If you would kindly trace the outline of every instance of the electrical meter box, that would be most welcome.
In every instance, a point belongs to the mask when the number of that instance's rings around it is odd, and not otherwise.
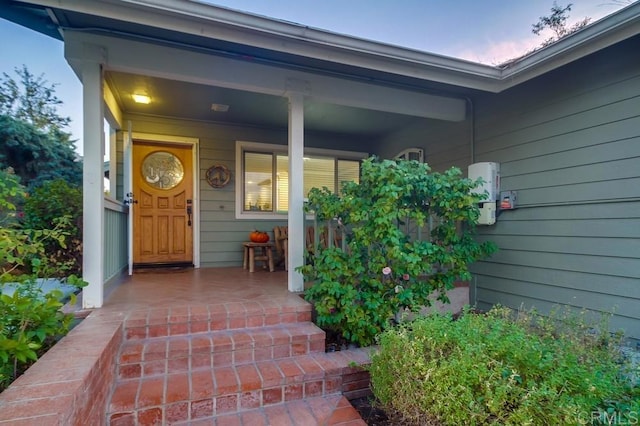
[[[488,194],[488,198],[486,198],[481,202],[497,202],[500,192],[500,167],[499,163],[491,162],[478,162],[480,163],[475,163],[468,166],[468,178],[474,181],[482,177],[483,184],[471,191],[478,194],[484,194],[485,190]]]
[[[500,193],[500,167],[499,163],[491,162],[482,162],[469,165],[468,170],[468,175],[469,179],[474,180],[482,179],[483,183],[478,187],[473,189],[472,192],[483,195],[484,199],[479,202],[480,216],[477,223],[480,225],[493,225],[496,221],[496,213],[497,203]]]

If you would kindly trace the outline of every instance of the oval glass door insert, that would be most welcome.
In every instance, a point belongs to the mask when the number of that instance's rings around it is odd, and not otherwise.
[[[142,169],[141,171],[145,181],[152,187],[165,190],[171,189],[178,185],[184,178],[184,170],[181,160],[170,152],[162,151],[157,151],[148,155],[142,163]]]

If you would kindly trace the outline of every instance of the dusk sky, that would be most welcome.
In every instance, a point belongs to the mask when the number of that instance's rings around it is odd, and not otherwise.
[[[370,0],[213,0],[205,2],[343,34],[487,64],[497,64],[520,55],[540,44],[545,38],[531,34],[531,27],[541,16],[548,15],[554,0],[398,0],[394,1]],[[62,42],[47,37],[0,18],[0,38],[4,41],[0,46],[0,71],[15,77],[14,68],[26,65],[31,72],[37,75],[43,74],[47,81],[57,84],[56,93],[63,102],[60,113],[73,119],[70,130],[76,140],[82,136],[82,99],[80,83],[64,59]],[[629,0],[573,0],[570,23],[589,17],[595,21],[629,4]],[[568,3],[559,1],[560,6]]]

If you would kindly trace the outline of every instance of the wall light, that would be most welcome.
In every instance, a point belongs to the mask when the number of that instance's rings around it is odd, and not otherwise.
[[[145,104],[149,104],[151,99],[150,98],[148,95],[138,94],[132,94],[132,96],[133,100],[137,103]]]

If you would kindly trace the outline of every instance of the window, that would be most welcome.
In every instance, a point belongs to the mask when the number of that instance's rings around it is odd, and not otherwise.
[[[237,217],[248,218],[267,218],[271,215],[282,215],[288,212],[289,162],[286,146],[238,142],[236,156],[241,166],[238,175],[238,182],[236,196],[239,201],[236,204],[238,208]],[[341,151],[317,150],[309,149],[304,158],[304,190],[306,195],[314,187],[320,188],[325,187],[332,191],[338,191],[346,181],[359,181],[360,162],[367,154]]]

